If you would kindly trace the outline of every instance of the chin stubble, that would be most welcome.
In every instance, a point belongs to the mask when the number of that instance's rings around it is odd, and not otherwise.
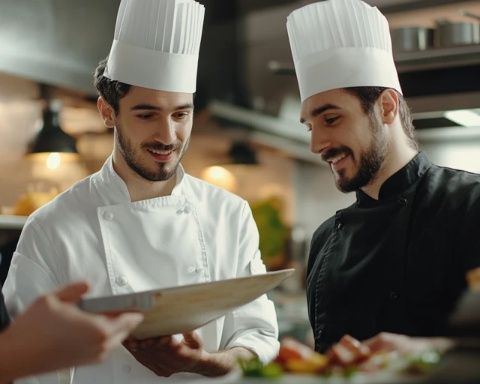
[[[384,161],[387,153],[387,141],[385,136],[382,131],[382,124],[373,115],[370,118],[370,124],[372,140],[370,147],[365,151],[360,154],[360,164],[357,173],[352,178],[348,179],[340,176],[336,183],[338,189],[341,191],[346,193],[358,190],[374,180]]]
[[[142,166],[139,158],[136,154],[132,144],[129,140],[125,138],[121,132],[121,128],[117,127],[116,132],[116,142],[125,161],[132,170],[141,177],[151,182],[164,181],[168,180],[175,175],[178,167],[188,147],[189,139],[182,146],[180,142],[176,144],[166,145],[159,143],[149,143],[142,146],[142,149],[149,149],[161,151],[180,151],[176,162],[169,169],[167,164],[161,163],[157,164],[158,168],[153,171]]]

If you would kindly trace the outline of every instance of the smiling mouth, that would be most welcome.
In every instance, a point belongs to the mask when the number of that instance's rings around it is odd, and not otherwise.
[[[162,150],[164,151],[160,150],[148,149],[146,150],[148,151],[154,155],[161,156],[168,156],[174,152],[173,150],[167,150],[169,151]]]
[[[343,153],[327,159],[325,160],[331,165],[335,165],[342,160],[348,156],[348,154]]]
[[[173,155],[175,151],[174,149],[164,150],[157,150],[149,148],[147,148],[147,150],[151,156],[154,161],[158,163],[166,163],[171,161],[173,157]]]

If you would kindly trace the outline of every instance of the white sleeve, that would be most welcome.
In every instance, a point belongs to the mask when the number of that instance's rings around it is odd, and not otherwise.
[[[52,255],[53,249],[43,231],[38,227],[38,223],[29,220],[23,231],[13,257],[7,278],[3,287],[3,293],[5,297],[6,305],[10,315],[14,317],[24,311],[37,297],[53,290],[58,287],[54,272],[49,264],[49,260],[44,257],[45,254]],[[15,384],[56,384],[60,383],[56,372],[48,374],[16,380]]]
[[[21,379],[15,380],[14,383],[17,384],[69,384],[68,382],[62,381],[61,380],[58,374],[54,372],[55,373],[52,373],[41,375],[34,377],[29,377]]]
[[[56,280],[54,272],[49,264],[48,259],[44,258],[45,254],[52,255],[53,249],[45,235],[40,229],[35,221],[29,221],[22,232],[16,251],[12,258],[11,264],[8,275],[3,287],[6,305],[10,315],[14,317],[25,310],[37,297],[53,290],[57,288],[59,284]]]
[[[229,349],[235,347],[244,347],[256,353],[262,362],[269,362],[277,356],[279,348],[277,319],[273,302],[264,295],[246,305],[241,307],[226,315],[221,345],[222,349]],[[238,255],[239,259],[237,277],[265,273],[266,269],[260,255],[259,246],[259,234],[249,206],[245,201],[241,217]]]

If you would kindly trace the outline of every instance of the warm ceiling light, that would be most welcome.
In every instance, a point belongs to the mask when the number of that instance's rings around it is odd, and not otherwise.
[[[59,153],[57,152],[53,152],[48,155],[46,161],[46,165],[48,169],[53,170],[58,169],[61,163],[61,158]]]
[[[28,155],[29,160],[30,160],[37,164],[41,165],[47,169],[53,171],[58,169],[64,164],[68,162],[78,162],[79,156],[78,154],[72,153],[47,152],[46,152],[42,153],[33,153]]]
[[[227,190],[231,192],[235,191],[237,187],[237,182],[236,178],[233,173],[223,167],[219,166],[211,166],[205,169],[204,169],[201,175],[202,179],[212,184]]]

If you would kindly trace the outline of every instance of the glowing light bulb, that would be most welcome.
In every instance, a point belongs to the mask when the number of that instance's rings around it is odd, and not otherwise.
[[[201,178],[210,183],[225,189],[229,191],[235,191],[237,184],[236,178],[233,173],[223,167],[219,166],[212,166],[205,169],[202,173]]]
[[[61,163],[61,157],[59,153],[57,152],[53,152],[48,155],[46,161],[46,166],[48,169],[53,170],[58,169]]]

